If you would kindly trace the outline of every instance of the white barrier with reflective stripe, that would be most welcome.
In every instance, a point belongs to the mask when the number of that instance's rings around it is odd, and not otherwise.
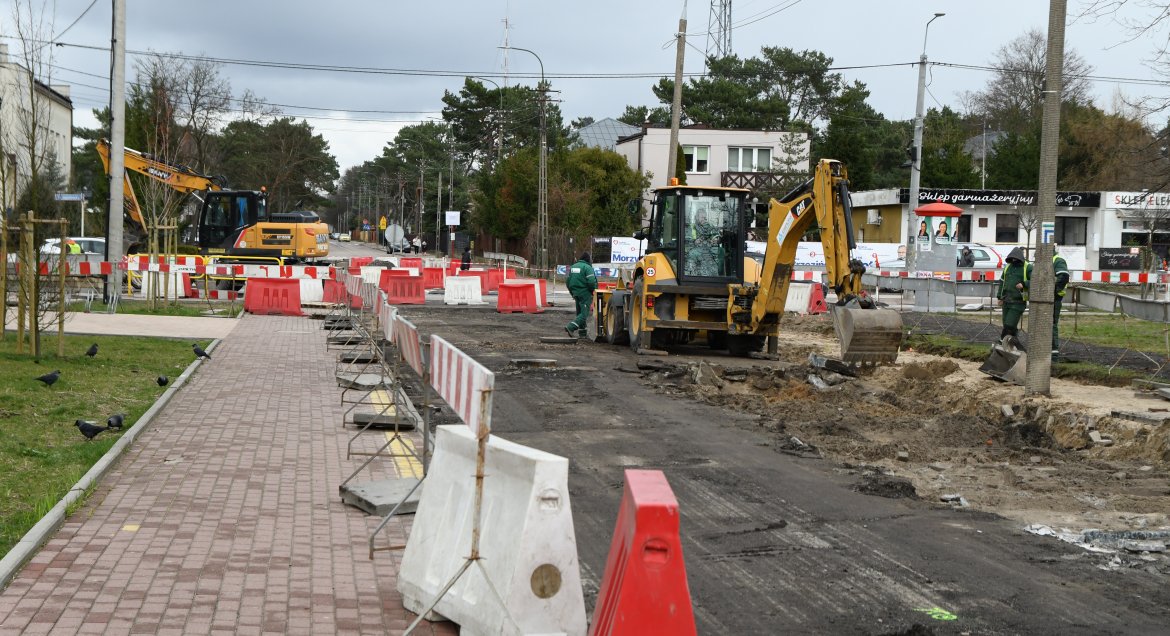
[[[416,327],[408,320],[399,316],[395,322],[395,341],[403,358],[407,363],[425,382],[430,382],[425,370],[421,347],[421,342]]]
[[[467,277],[447,276],[444,281],[444,303],[448,305],[474,305],[485,304],[482,297],[481,285],[479,277]]]
[[[798,283],[790,283],[784,309],[785,312],[793,312],[799,314],[807,314],[810,302],[812,284]]]
[[[438,602],[434,611],[460,624],[462,634],[586,634],[586,617],[567,481],[568,459],[493,437],[487,443],[483,492],[484,520],[480,537],[481,566],[467,571]],[[422,612],[463,564],[469,552],[473,527],[477,441],[473,433],[458,425],[437,427],[435,451],[398,573],[398,587],[407,610]],[[504,602],[502,608],[489,587],[485,575]]]
[[[432,335],[430,353],[431,385],[470,429],[478,436],[486,436],[490,431],[492,397],[491,393],[494,387],[494,373],[438,335]]]
[[[374,284],[376,286],[380,283],[381,273],[385,268],[382,266],[361,266],[361,277],[365,282]]]
[[[324,296],[323,281],[312,279],[299,279],[300,287],[300,301],[302,304],[323,302]]]

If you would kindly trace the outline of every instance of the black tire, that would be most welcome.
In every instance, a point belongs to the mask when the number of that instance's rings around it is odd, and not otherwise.
[[[724,331],[707,331],[707,343],[709,348],[717,350],[723,350],[727,349],[728,334]]]
[[[605,333],[605,340],[608,344],[615,345],[626,345],[629,341],[629,334],[627,330],[624,304],[617,297],[611,297],[608,311],[606,316]]]
[[[732,356],[746,357],[751,353],[761,351],[766,341],[766,336],[746,335],[727,335],[727,349]]]
[[[645,310],[644,301],[644,280],[641,275],[634,279],[632,290],[632,300],[630,306],[630,311],[627,322],[627,331],[630,347],[636,353],[641,352],[643,334],[641,330],[642,314]]]

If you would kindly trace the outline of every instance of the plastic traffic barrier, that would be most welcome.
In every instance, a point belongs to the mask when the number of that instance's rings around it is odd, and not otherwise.
[[[540,278],[510,278],[505,281],[509,283],[518,282],[530,282],[538,284],[539,295],[538,300],[539,306],[543,308],[548,306],[547,295],[547,280]]]
[[[423,257],[400,257],[399,266],[405,268],[423,268]]]
[[[479,280],[480,289],[480,293],[486,295],[489,290],[488,280],[489,274],[488,270],[478,269],[471,269],[467,270],[458,270],[456,274],[457,277],[474,277]]]
[[[487,442],[483,486],[483,522],[480,545],[482,572],[476,567],[462,575],[436,605],[434,611],[460,625],[464,634],[586,634],[584,602],[567,482],[568,459],[491,436]],[[435,450],[400,566],[397,585],[405,607],[416,613],[425,609],[463,564],[468,554],[473,525],[477,441],[475,435],[464,425],[437,426]],[[502,599],[503,607],[488,586],[485,575]]]
[[[815,282],[810,285],[812,288],[807,312],[812,315],[826,313],[829,311],[826,301],[823,287],[819,282]]]
[[[384,280],[384,284],[381,288],[386,294],[387,302],[395,305],[408,304],[425,304],[425,290],[423,286],[423,280],[421,276],[387,276]]]
[[[311,279],[293,279],[298,281],[300,285],[300,302],[303,304],[324,302],[323,281]]]
[[[497,313],[539,313],[543,312],[539,299],[538,284],[534,281],[505,281],[498,286]]]
[[[506,270],[500,269],[491,269],[486,271],[486,276],[485,281],[486,287],[486,291],[497,291],[501,283],[505,278]]]
[[[335,280],[324,280],[323,295],[323,302],[328,303],[341,303],[345,302],[346,293],[344,285],[341,281]]]
[[[370,265],[373,261],[374,257],[370,256],[364,257],[351,257],[349,261],[349,265],[351,268],[356,267],[361,267]]]
[[[445,271],[443,267],[424,267],[422,270],[424,289],[442,289],[444,285]]]
[[[791,282],[788,288],[788,292],[784,308],[785,312],[791,312],[799,314],[807,314],[809,308],[811,296],[811,289],[814,285],[819,286],[818,284],[813,284],[798,282]]]
[[[464,277],[452,276],[446,278],[444,282],[444,303],[448,305],[477,305],[484,304],[481,289],[481,281],[476,277]]]
[[[697,634],[679,535],[679,514],[677,501],[663,473],[656,470],[626,470],[623,496],[588,636],[630,636],[646,634],[667,634],[682,636]]]
[[[301,316],[300,285],[301,281],[297,279],[249,279],[246,284],[244,304],[244,310],[250,313],[262,315],[272,315]]]

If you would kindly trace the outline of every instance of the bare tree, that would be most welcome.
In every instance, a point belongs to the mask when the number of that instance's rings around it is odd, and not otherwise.
[[[998,49],[992,63],[995,69],[984,90],[964,95],[964,101],[968,108],[985,119],[997,122],[1003,130],[1021,133],[1037,123],[1042,105],[1045,79],[1046,36],[1038,29],[1031,29]],[[1068,50],[1064,59],[1062,101],[1080,104],[1090,103],[1090,86],[1088,77],[1094,69],[1076,51]]]

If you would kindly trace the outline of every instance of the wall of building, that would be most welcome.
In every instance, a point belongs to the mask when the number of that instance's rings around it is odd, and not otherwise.
[[[728,147],[770,148],[774,164],[777,159],[781,159],[798,171],[807,172],[809,168],[810,141],[805,133],[796,133],[685,128],[679,131],[679,144],[683,146],[706,146],[710,148],[707,171],[703,173],[687,173],[687,185],[720,186],[722,173],[728,171]],[[627,159],[627,164],[651,176],[651,188],[664,186],[668,175],[673,174],[668,168],[670,132],[668,128],[645,128],[641,134],[617,143],[617,152]]]
[[[9,57],[7,44],[0,44],[0,129],[0,160],[5,160],[6,170],[0,171],[6,179],[1,196],[0,206],[8,208],[14,205],[19,193],[31,175],[27,150],[21,151],[21,146],[26,145],[25,122],[33,111],[29,93],[29,74],[25,68]],[[51,86],[35,82],[37,103],[48,116],[39,124],[38,135],[46,152],[54,157],[59,170],[68,183],[71,179],[71,164],[73,115],[68,86]],[[10,168],[14,165],[15,174]]]

